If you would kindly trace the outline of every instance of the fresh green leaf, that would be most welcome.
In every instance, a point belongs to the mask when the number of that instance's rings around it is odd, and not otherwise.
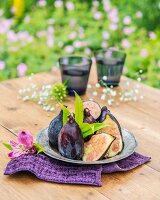
[[[100,123],[94,123],[93,122],[94,132],[106,127],[107,126],[111,126],[106,124]]]
[[[44,152],[46,151],[44,150],[46,149],[42,148],[41,144],[35,143],[34,144],[34,145],[37,151],[37,154]]]
[[[12,150],[13,150],[12,146],[10,144],[4,143],[3,144],[7,149]]]
[[[61,108],[63,112],[63,125],[65,125],[66,124],[68,120],[68,116],[70,115],[70,112],[67,107],[66,107],[60,103]]]
[[[74,91],[75,95],[75,120],[79,126],[80,125],[83,123],[84,114],[83,111],[83,102],[79,95],[75,92]]]
[[[109,126],[109,125],[101,123],[92,123],[94,124],[90,124],[90,129],[87,130],[83,132],[82,130],[83,138],[85,138],[90,135],[94,133],[94,132],[99,130],[107,126]]]
[[[63,85],[66,86],[68,85],[69,81],[69,79],[68,79],[64,81]]]
[[[89,131],[91,128],[91,124],[85,123],[81,123],[83,124],[79,125],[80,128],[82,133]]]

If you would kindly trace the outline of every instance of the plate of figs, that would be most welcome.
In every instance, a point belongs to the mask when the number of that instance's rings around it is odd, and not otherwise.
[[[121,160],[127,157],[132,154],[137,146],[137,142],[134,136],[131,132],[124,128],[122,128],[120,124],[114,115],[110,111],[106,106],[101,107],[97,102],[93,101],[82,101],[80,97],[75,93],[75,112],[73,113],[68,110],[67,106],[61,105],[61,109],[59,114],[51,121],[48,127],[44,128],[38,133],[37,138],[37,143],[41,144],[45,154],[55,159],[70,163],[77,164],[104,164],[113,162]]]

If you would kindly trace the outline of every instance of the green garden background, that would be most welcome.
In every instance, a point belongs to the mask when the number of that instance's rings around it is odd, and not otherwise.
[[[124,69],[124,74],[136,80],[141,75],[142,82],[154,87],[160,88],[160,0],[143,0],[139,1],[131,0],[111,0],[94,1],[88,0],[26,0],[0,0],[0,81],[23,76],[44,71],[51,71],[57,64],[57,59],[61,56],[71,54],[75,54],[92,56],[94,50],[101,48],[114,48],[127,52],[127,57]]]

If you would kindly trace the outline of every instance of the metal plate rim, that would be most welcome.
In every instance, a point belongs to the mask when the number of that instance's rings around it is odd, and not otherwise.
[[[133,148],[126,154],[121,157],[120,156],[123,151],[119,154],[114,157],[106,159],[95,161],[90,162],[86,162],[81,160],[74,160],[63,157],[59,154],[59,156],[56,156],[52,154],[47,151],[43,152],[50,157],[54,158],[54,159],[62,161],[68,163],[83,165],[92,165],[105,164],[115,162],[123,159],[131,155],[135,150],[138,145],[138,144],[135,137],[133,133],[129,132],[127,129],[123,128],[122,129],[122,134],[123,136],[124,132],[127,132],[128,136],[129,134],[131,139],[132,137],[132,141],[134,144]],[[48,129],[48,127],[44,127],[46,128],[42,128],[39,132],[37,136],[36,141],[37,143],[41,143],[41,138],[43,133],[44,134]],[[48,143],[48,147],[54,152],[55,152],[53,149],[52,150],[50,146]],[[46,148],[42,146],[44,145],[41,146],[46,149]],[[128,144],[123,144],[126,145]]]

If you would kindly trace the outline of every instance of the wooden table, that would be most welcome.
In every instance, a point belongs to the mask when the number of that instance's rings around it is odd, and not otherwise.
[[[138,102],[123,103],[118,107],[114,107],[110,108],[113,113],[118,119],[122,126],[134,133],[139,143],[137,151],[145,155],[152,157],[152,161],[129,172],[108,174],[102,176],[102,187],[85,186],[77,185],[70,185],[50,183],[39,180],[31,174],[25,173],[21,173],[11,176],[4,176],[3,172],[6,165],[9,160],[7,157],[8,150],[0,143],[0,199],[7,200],[39,200],[43,199],[52,200],[80,200],[84,199],[101,200],[138,200],[160,200],[160,91],[144,85],[143,84],[141,90],[145,100]],[[27,79],[25,78],[18,79],[1,82],[0,87],[0,141],[7,142],[11,139],[15,139],[15,135],[20,131],[25,129],[31,131],[35,136],[41,128],[46,127],[55,115],[55,113],[48,114],[47,112],[43,111],[41,107],[33,102],[25,102],[17,99],[18,90],[26,85]],[[57,71],[52,74],[46,73],[35,75],[36,83],[52,83],[57,81]],[[95,82],[95,72],[92,72],[90,79],[91,84]],[[71,103],[74,99],[69,99]]]

